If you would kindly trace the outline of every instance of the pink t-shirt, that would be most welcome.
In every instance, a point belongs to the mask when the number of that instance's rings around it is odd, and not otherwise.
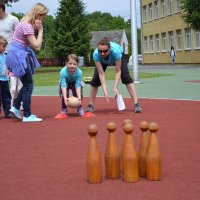
[[[30,43],[27,38],[27,35],[34,35],[34,30],[31,24],[30,24],[26,22],[19,22],[17,26],[16,27],[13,37],[13,40],[18,42],[26,46],[29,46],[30,44]]]

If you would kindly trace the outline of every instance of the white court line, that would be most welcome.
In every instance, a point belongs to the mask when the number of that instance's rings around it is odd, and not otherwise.
[[[169,98],[157,98],[143,97],[138,97],[138,99],[148,99],[163,100],[170,100],[174,101],[172,100],[179,101],[200,101],[200,100],[185,99],[181,99]],[[34,96],[48,97],[52,97],[50,96],[55,97],[56,96],[60,98],[58,95],[31,95]],[[104,96],[97,96],[97,98],[100,97],[100,98],[104,98]],[[130,99],[130,97],[124,97],[122,98]],[[88,96],[85,96],[82,98],[86,97],[90,97]],[[111,98],[115,98],[113,97],[108,97]]]

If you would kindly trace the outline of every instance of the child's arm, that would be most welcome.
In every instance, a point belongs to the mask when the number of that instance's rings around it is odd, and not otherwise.
[[[76,80],[76,84],[75,84],[77,96],[80,101],[81,101],[81,90],[82,84],[81,86],[82,78],[82,72],[80,69]]]
[[[66,88],[63,88],[61,87],[62,94],[64,101],[67,107],[67,99]]]
[[[61,70],[60,75],[60,86],[61,88],[62,96],[66,105],[67,105],[67,100],[66,87],[67,89],[66,76],[65,71]]]
[[[81,101],[81,88],[79,87],[80,88],[76,88],[76,91],[78,99]]]

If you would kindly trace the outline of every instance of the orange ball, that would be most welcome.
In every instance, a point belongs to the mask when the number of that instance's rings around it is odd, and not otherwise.
[[[72,96],[70,97],[69,97],[67,101],[67,105],[72,108],[76,108],[80,106],[80,100],[76,97]]]

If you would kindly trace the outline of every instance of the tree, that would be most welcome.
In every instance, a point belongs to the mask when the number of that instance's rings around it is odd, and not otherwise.
[[[109,13],[102,13],[99,11],[97,11],[90,14],[87,14],[87,18],[89,22],[89,30],[92,31],[100,31],[117,30],[124,29],[125,25],[124,18],[120,17],[121,16],[115,17],[114,17]]]
[[[16,17],[19,19],[17,20],[21,20],[21,18],[25,15],[22,13],[18,13],[12,12],[11,14]]]
[[[200,1],[198,0],[181,0],[182,6],[183,12],[184,10],[183,18],[187,25],[193,29],[196,30],[200,30]]]
[[[48,46],[48,42],[49,34],[53,29],[53,24],[55,20],[52,15],[47,15],[45,19],[44,26],[43,24],[44,28],[43,39],[42,50],[38,52],[36,52],[38,57],[45,57],[47,58],[54,57],[54,55],[52,53],[50,46]]]
[[[51,50],[55,56],[64,60],[68,54],[73,53],[77,54],[79,56],[84,56],[86,60],[87,59],[89,51],[90,51],[90,35],[88,29],[88,22],[87,22],[85,13],[84,8],[85,8],[83,2],[80,0],[60,0],[60,6],[57,11],[55,20],[54,21],[53,29],[52,29],[48,38],[48,44],[51,48]]]
[[[10,3],[16,2],[20,0],[3,0],[3,2],[9,6],[11,6]]]

